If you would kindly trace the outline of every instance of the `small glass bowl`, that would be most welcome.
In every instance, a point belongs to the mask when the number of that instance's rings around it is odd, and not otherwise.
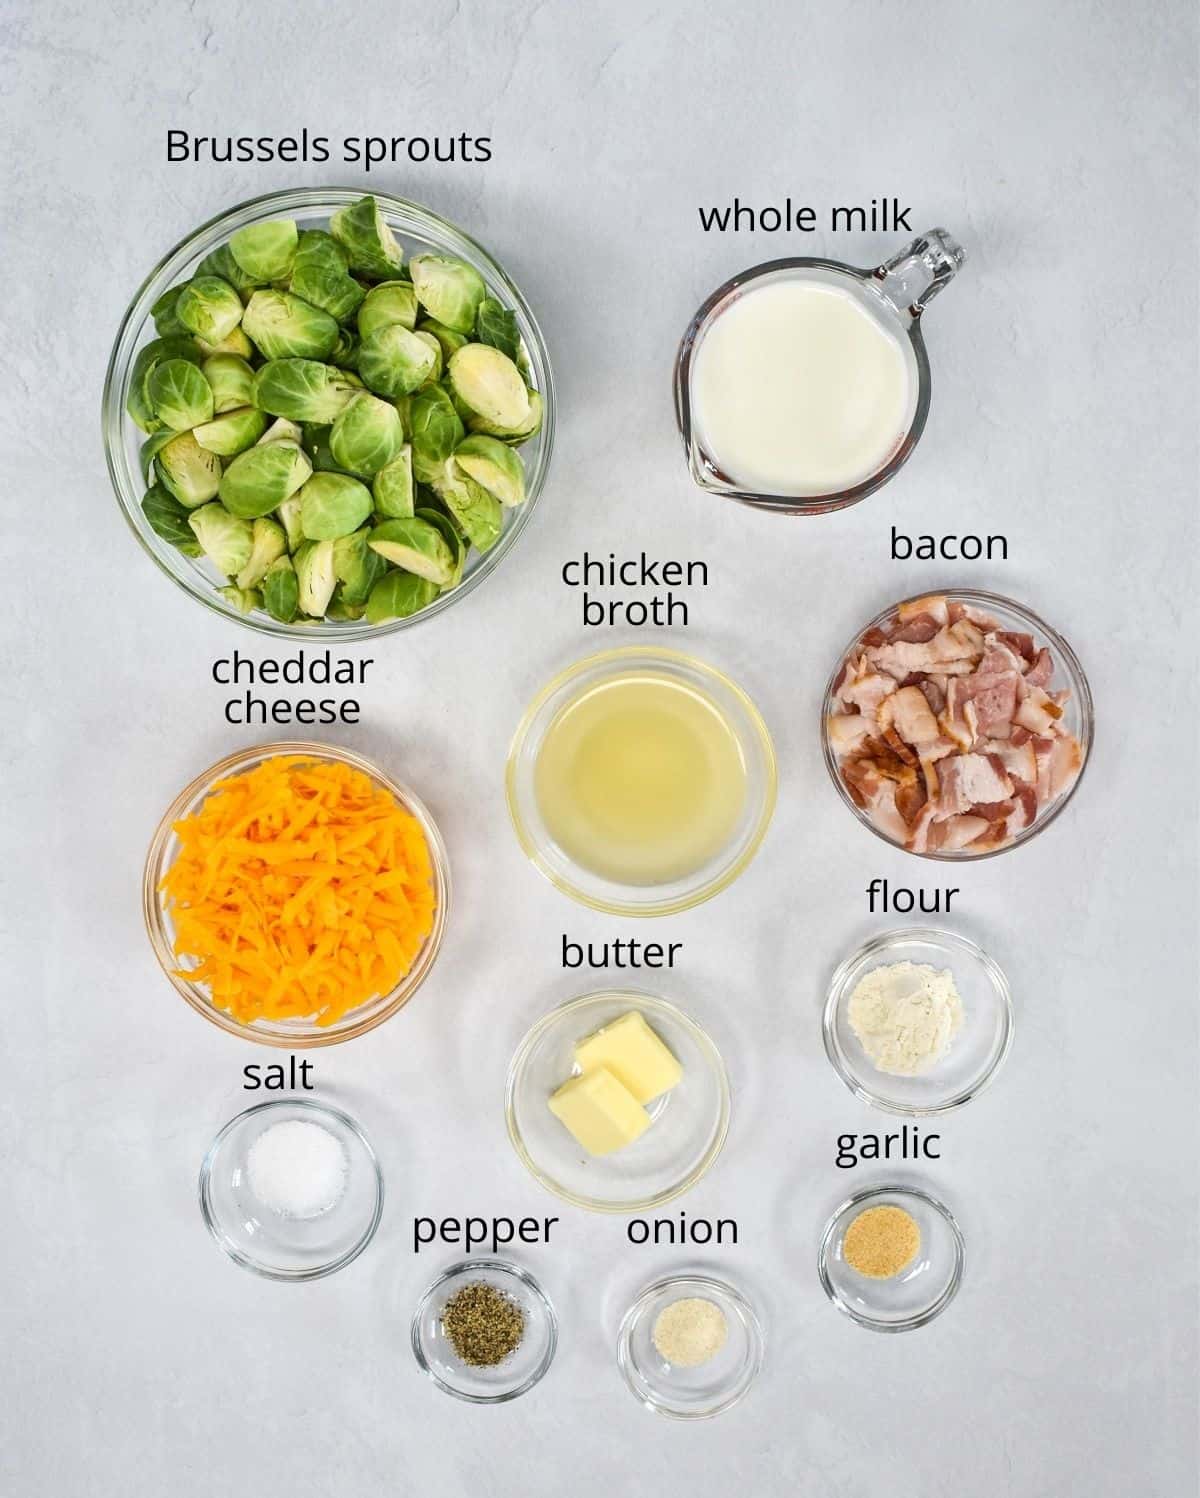
[[[155,955],[173,987],[195,1011],[229,1033],[262,1044],[291,1049],[333,1045],[365,1033],[392,1016],[409,1001],[431,970],[443,940],[451,892],[448,857],[443,840],[428,810],[412,791],[360,756],[341,748],[305,741],[284,741],[232,753],[192,781],[168,806],[153,836],[145,863],[142,892],[144,921]],[[271,758],[284,755],[345,764],[369,776],[375,784],[388,791],[418,822],[428,845],[434,878],[435,911],[433,928],[408,973],[392,990],[352,1009],[331,1024],[322,1027],[310,1019],[257,1020],[247,1026],[213,1005],[206,987],[179,976],[176,970],[182,961],[173,953],[174,927],[158,887],[178,853],[179,841],[173,825],[197,810],[219,781],[249,770]]]
[[[919,1117],[948,1112],[967,1103],[993,1080],[1010,1051],[1013,1033],[1012,1003],[1008,982],[1000,967],[971,941],[954,933],[926,928],[897,929],[868,942],[839,966],[832,978],[823,1017],[824,1044],[830,1061],[847,1087],[866,1103],[891,1113]],[[896,1076],[876,1070],[848,1022],[849,1001],[860,980],[879,966],[904,961],[951,971],[963,1004],[963,1024],[946,1057],[930,1070],[914,1076]]]
[[[235,1263],[263,1277],[283,1281],[307,1281],[330,1275],[353,1261],[371,1241],[382,1217],[383,1178],[375,1152],[358,1124],[338,1108],[297,1097],[259,1104],[240,1113],[222,1128],[204,1157],[199,1176],[199,1203],[204,1221],[217,1244]],[[257,1138],[269,1128],[291,1120],[319,1124],[337,1139],[345,1153],[347,1167],[344,1192],[332,1206],[316,1217],[289,1218],[257,1199],[249,1183],[248,1156]]]
[[[441,1273],[425,1291],[415,1311],[411,1327],[411,1345],[417,1363],[440,1390],[473,1404],[495,1404],[510,1401],[529,1391],[542,1379],[552,1362],[557,1346],[557,1319],[552,1304],[532,1275],[515,1264],[491,1258],[459,1261]],[[460,1361],[442,1327],[442,1313],[449,1299],[463,1286],[478,1282],[488,1283],[517,1303],[525,1315],[525,1331],[521,1343],[503,1362],[492,1367],[472,1367]]]
[[[751,862],[764,837],[775,806],[777,779],[775,756],[769,732],[753,701],[731,679],[708,664],[680,652],[651,647],[624,647],[586,657],[555,677],[533,700],[515,732],[507,762],[506,789],[510,815],[521,846],[540,873],[559,889],[584,905],[613,915],[654,916],[678,912],[704,902],[731,884]],[[669,884],[639,886],[619,884],[579,865],[554,842],[539,811],[534,783],[535,769],[544,738],[562,710],[589,688],[632,673],[665,679],[693,690],[712,701],[736,737],[746,770],[746,798],[739,824],[727,847],[700,869]]]
[[[1057,818],[1075,794],[1087,768],[1094,728],[1094,712],[1090,687],[1077,656],[1067,641],[1034,612],[1000,594],[968,589],[928,589],[900,602],[907,604],[926,597],[941,597],[976,607],[995,618],[1002,630],[1032,634],[1036,647],[1048,646],[1054,659],[1055,672],[1050,687],[1055,690],[1065,687],[1070,691],[1061,723],[1079,741],[1083,763],[1072,785],[1059,798],[1039,810],[1035,820],[1004,846],[974,853],[970,848],[916,852],[884,833],[853,798],[840,773],[839,760],[830,740],[828,724],[836,702],[834,690],[845,662],[867,631],[892,623],[900,603],[883,610],[858,632],[839,654],[826,688],[821,715],[822,750],[827,769],[841,798],[858,820],[889,845],[916,856],[942,862],[975,861],[1003,854],[1027,842]]]
[[[860,1325],[879,1332],[902,1332],[926,1325],[944,1310],[960,1288],[966,1247],[958,1224],[946,1205],[916,1187],[878,1186],[857,1192],[837,1209],[826,1226],[820,1246],[818,1269],[821,1283],[832,1304]],[[865,1209],[882,1206],[896,1206],[915,1218],[921,1233],[920,1249],[914,1261],[892,1279],[878,1280],[861,1275],[847,1264],[843,1256],[844,1237],[850,1225]]]
[[[760,1320],[750,1302],[731,1285],[704,1275],[667,1277],[647,1286],[626,1312],[618,1332],[618,1365],[632,1393],[648,1410],[673,1419],[706,1419],[729,1409],[743,1398],[763,1366],[764,1339]],[[707,1300],[718,1306],[726,1318],[727,1334],[723,1347],[708,1362],[696,1367],[674,1366],[655,1347],[653,1332],[658,1315],[670,1304],[689,1297]]]
[[[555,396],[548,353],[540,329],[522,293],[490,253],[459,228],[424,206],[377,192],[373,193],[384,217],[404,245],[406,253],[432,251],[449,254],[468,262],[479,272],[492,295],[514,310],[530,364],[529,382],[543,397],[543,424],[539,433],[519,449],[526,468],[526,502],[504,513],[504,532],[488,553],[470,552],[462,582],[413,616],[370,626],[363,621],[307,620],[289,625],[275,620],[261,608],[244,615],[216,591],[225,582],[204,559],[189,559],[154,533],[140,510],[144,489],[138,453],[145,436],[127,416],[125,408],[134,359],[139,349],[156,336],[150,310],[160,295],[189,276],[205,254],[222,245],[241,227],[282,217],[294,217],[301,228],[325,227],[332,212],[363,197],[361,190],[348,188],[299,188],[274,192],[236,205],[195,229],[159,262],[136,293],[122,321],[109,362],[102,401],[102,422],[108,469],[124,517],[145,551],[165,574],[205,607],[253,630],[273,636],[345,642],[390,633],[432,618],[472,592],[506,557],[529,522],[547,477],[555,432]]]
[[[721,1152],[729,1127],[730,1095],[724,1064],[708,1033],[668,1001],[637,991],[603,991],[579,997],[546,1014],[524,1037],[511,1062],[506,1083],[505,1112],[509,1137],[522,1163],[543,1186],[574,1205],[601,1212],[630,1213],[653,1210],[690,1189],[701,1179]],[[676,1088],[647,1105],[653,1124],[627,1148],[599,1158],[588,1155],[547,1105],[551,1093],[579,1071],[574,1058],[574,1044],[631,1010],[639,1011],[679,1061],[684,1072]]]

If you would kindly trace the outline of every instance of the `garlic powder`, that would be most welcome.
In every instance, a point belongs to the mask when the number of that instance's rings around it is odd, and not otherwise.
[[[951,972],[906,961],[878,967],[863,977],[853,991],[848,1004],[848,1022],[875,1068],[887,1074],[909,1076],[929,1070],[947,1055],[963,1021],[963,1006]]]

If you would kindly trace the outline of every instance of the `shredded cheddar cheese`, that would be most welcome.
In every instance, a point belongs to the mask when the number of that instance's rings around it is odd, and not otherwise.
[[[182,846],[159,887],[174,924],[176,957],[192,961],[179,975],[208,988],[213,1004],[246,1024],[258,1019],[311,1018],[324,1027],[376,995],[388,992],[408,973],[432,930],[435,908],[432,860],[420,823],[388,792],[346,764],[278,755],[251,770],[218,782],[197,811],[173,826]]]

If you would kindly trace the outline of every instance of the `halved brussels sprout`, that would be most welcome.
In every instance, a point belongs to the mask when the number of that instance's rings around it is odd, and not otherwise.
[[[210,344],[219,343],[233,332],[241,322],[243,314],[243,304],[235,288],[227,282],[216,276],[197,276],[183,288],[175,308],[176,317],[190,333]]]
[[[432,508],[418,507],[415,511],[416,518],[422,519],[439,531],[449,547],[454,558],[454,568],[450,579],[444,586],[445,591],[457,586],[463,576],[468,549],[467,540],[450,515],[443,510],[436,510]]]
[[[139,466],[144,482],[150,484],[154,461],[159,451],[179,434],[166,427],[146,438],[139,448]]]
[[[486,286],[478,272],[461,260],[436,254],[421,254],[411,259],[409,268],[417,299],[432,318],[455,331],[468,334],[474,329],[479,306],[486,296]]]
[[[389,463],[403,445],[403,424],[393,404],[365,392],[356,396],[338,416],[332,425],[329,441],[330,452],[337,466],[349,472],[370,478]]]
[[[447,327],[434,319],[424,318],[417,324],[417,331],[425,332],[433,336],[438,342],[442,351],[444,363],[448,363],[453,354],[470,340],[467,336]]]
[[[151,314],[158,336],[164,338],[176,336],[190,337],[189,331],[179,320],[177,313],[178,301],[186,288],[187,282],[167,289],[156,301],[151,308]]]
[[[358,359],[358,370],[368,388],[382,395],[397,397],[412,393],[429,379],[436,365],[436,354],[423,337],[398,324],[392,324],[375,330],[361,342]],[[436,348],[436,340],[430,340]]]
[[[258,589],[243,589],[233,585],[228,585],[217,589],[218,593],[237,609],[241,614],[248,614],[263,605],[263,595]]]
[[[523,503],[526,496],[524,468],[520,456],[510,447],[490,436],[476,434],[465,439],[454,451],[453,458],[456,465],[505,506],[512,507]]]
[[[239,293],[247,297],[252,290],[265,283],[269,278],[257,278],[247,273],[234,258],[228,242],[207,254],[197,267],[194,274],[198,276],[216,276],[232,285]]]
[[[515,362],[520,358],[521,341],[515,312],[505,308],[498,300],[486,296],[478,308],[475,327],[475,335],[477,342],[497,348]]]
[[[280,417],[273,421],[259,440],[258,445],[263,446],[278,442],[286,442],[302,446],[302,429],[300,425],[285,418]]]
[[[488,345],[471,343],[456,352],[449,362],[449,376],[454,393],[475,413],[494,425],[511,430],[519,429],[529,419],[530,405],[527,387],[515,363],[501,351]]]
[[[444,465],[442,473],[432,487],[472,543],[481,553],[489,550],[499,538],[503,527],[501,503],[458,467],[451,457]]]
[[[438,595],[440,587],[427,579],[404,571],[390,571],[373,587],[367,603],[365,617],[369,624],[379,624],[389,619],[410,617],[427,607]]]
[[[404,518],[412,515],[414,511],[414,482],[411,445],[404,445],[393,459],[376,473],[372,482],[372,493],[376,512],[386,518]]]
[[[173,357],[156,363],[146,380],[146,394],[155,416],[161,423],[175,431],[186,431],[211,419],[213,414],[213,393],[200,368],[194,362]]]
[[[365,616],[365,606],[352,604],[347,598],[344,585],[338,584],[327,608],[325,617],[329,620],[340,621],[357,621]]]
[[[238,587],[245,589],[258,587],[270,566],[287,551],[286,535],[283,527],[277,520],[267,517],[261,517],[252,521],[252,550],[250,558],[234,579]]]
[[[298,601],[300,612],[315,618],[323,617],[332,597],[337,581],[333,566],[334,552],[334,540],[309,540],[302,543],[293,556],[298,586]]]
[[[299,588],[294,564],[290,556],[282,555],[268,567],[262,583],[263,605],[268,613],[279,622],[289,623],[295,618],[299,604]]]
[[[220,458],[200,447],[191,431],[176,436],[159,451],[155,458],[155,466],[161,483],[186,508],[193,509],[215,498],[222,478]]]
[[[217,342],[209,342],[202,338],[197,339],[197,345],[202,355],[207,356],[222,354],[232,354],[247,360],[254,358],[255,350],[240,324],[223,339]]]
[[[213,355],[204,359],[201,369],[213,392],[213,406],[216,414],[254,404],[254,371],[245,359],[235,355],[226,353]]]
[[[198,557],[202,550],[189,523],[189,511],[182,505],[160,484],[154,484],[146,492],[141,502],[141,507],[147,521],[154,533],[189,557]]]
[[[265,413],[252,406],[247,406],[219,414],[209,421],[195,427],[193,433],[200,446],[222,457],[232,457],[255,445],[263,435],[267,427],[269,418]]]
[[[447,392],[439,386],[431,386],[419,391],[411,401],[409,416],[414,476],[423,482],[430,483],[441,477],[446,461],[466,435],[464,427]]]
[[[529,388],[527,392],[529,403],[529,417],[519,428],[505,429],[474,414],[467,420],[469,432],[492,436],[510,446],[516,447],[527,441],[540,431],[543,417],[543,403],[541,395],[537,390]]]
[[[455,556],[439,530],[415,516],[410,518],[389,519],[374,528],[368,538],[368,546],[388,562],[435,583],[440,587],[448,583],[454,575]]]
[[[413,336],[424,342],[433,354],[434,361],[433,366],[429,374],[423,382],[423,386],[431,385],[437,383],[442,377],[444,365],[442,347],[439,341],[432,333],[419,329],[414,332]]]
[[[369,518],[373,507],[370,491],[358,480],[343,473],[321,472],[312,474],[300,491],[302,531],[306,539],[317,541],[333,540],[352,533]]]
[[[231,236],[228,246],[231,255],[243,272],[260,284],[282,281],[289,277],[298,246],[299,236],[296,223],[291,220],[277,220],[248,225],[238,230]]]
[[[189,524],[204,553],[222,573],[232,577],[249,563],[253,547],[251,522],[232,515],[222,504],[214,502],[202,506],[189,514]]]
[[[330,232],[346,252],[351,269],[376,281],[392,278],[402,264],[403,252],[383,217],[373,196],[366,196],[355,203],[336,210],[330,218]]]
[[[298,297],[332,316],[339,322],[345,322],[353,315],[364,299],[364,290],[350,275],[346,253],[332,236],[320,230],[306,230],[300,234],[290,278],[290,290]]]
[[[161,430],[164,424],[155,414],[148,393],[148,382],[157,364],[179,357],[199,365],[202,356],[192,338],[173,337],[155,339],[138,351],[132,365],[126,403],[127,414],[145,432],[151,435]]]
[[[344,371],[318,361],[303,359],[281,359],[264,364],[255,377],[254,403],[271,414],[297,422],[320,424],[332,423],[361,387],[351,382]]]
[[[366,526],[334,541],[334,571],[340,582],[339,593],[342,602],[350,607],[360,608],[364,606],[373,587],[387,571],[387,561],[368,546],[370,530]]]
[[[269,514],[300,488],[311,475],[311,466],[306,455],[294,442],[277,441],[255,446],[232,459],[221,478],[219,492],[222,501],[232,514],[248,520]]]
[[[360,337],[364,338],[384,327],[399,325],[412,331],[416,326],[418,307],[415,291],[410,281],[392,280],[379,283],[368,291],[357,313],[357,326]]]
[[[286,499],[275,511],[276,517],[284,527],[287,539],[288,550],[294,553],[304,539],[302,525],[300,496],[298,491]]]
[[[338,342],[339,328],[334,318],[290,293],[273,290],[254,291],[245,308],[242,328],[267,360],[297,359],[325,360]]]

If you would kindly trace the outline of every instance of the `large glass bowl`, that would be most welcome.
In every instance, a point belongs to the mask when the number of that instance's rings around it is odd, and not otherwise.
[[[405,254],[433,251],[451,254],[475,266],[493,296],[514,310],[531,367],[529,380],[542,396],[544,411],[542,430],[519,449],[526,468],[527,498],[522,506],[504,511],[505,529],[495,546],[484,555],[471,550],[462,581],[415,615],[372,626],[360,621],[313,620],[285,625],[260,609],[244,616],[216,590],[227,581],[206,560],[187,558],[151,530],[140,508],[145,489],[139,465],[139,450],[145,436],[128,417],[125,408],[133,362],[139,348],[157,336],[149,311],[161,294],[187,277],[204,256],[246,225],[282,217],[294,217],[302,228],[325,227],[332,212],[363,197],[360,190],[344,188],[300,188],[271,193],[237,205],[197,228],[161,260],[138,289],[121,323],[107,370],[102,405],[102,422],[108,468],[122,512],[141,545],[164,573],[204,606],[254,630],[281,637],[347,641],[393,632],[434,616],[467,595],[499,566],[529,521],[545,481],[553,446],[556,402],[545,340],[523,295],[492,255],[463,231],[421,205],[375,192],[381,213],[404,245]]]
[[[233,753],[193,780],[168,806],[155,832],[147,856],[143,879],[143,914],[154,953],[173,987],[195,1011],[227,1032],[257,1043],[290,1049],[327,1046],[362,1035],[387,1020],[408,1002],[430,972],[442,944],[450,896],[450,877],[447,851],[430,813],[413,792],[358,755],[339,748],[304,741],[274,743]],[[369,776],[373,783],[389,792],[419,823],[429,849],[433,873],[435,906],[433,927],[410,970],[395,987],[348,1011],[330,1025],[320,1026],[310,1019],[257,1020],[247,1026],[213,1004],[206,987],[178,973],[181,961],[173,951],[174,927],[158,887],[178,852],[179,842],[173,825],[198,809],[217,782],[252,769],[266,760],[282,754],[345,764]]]

